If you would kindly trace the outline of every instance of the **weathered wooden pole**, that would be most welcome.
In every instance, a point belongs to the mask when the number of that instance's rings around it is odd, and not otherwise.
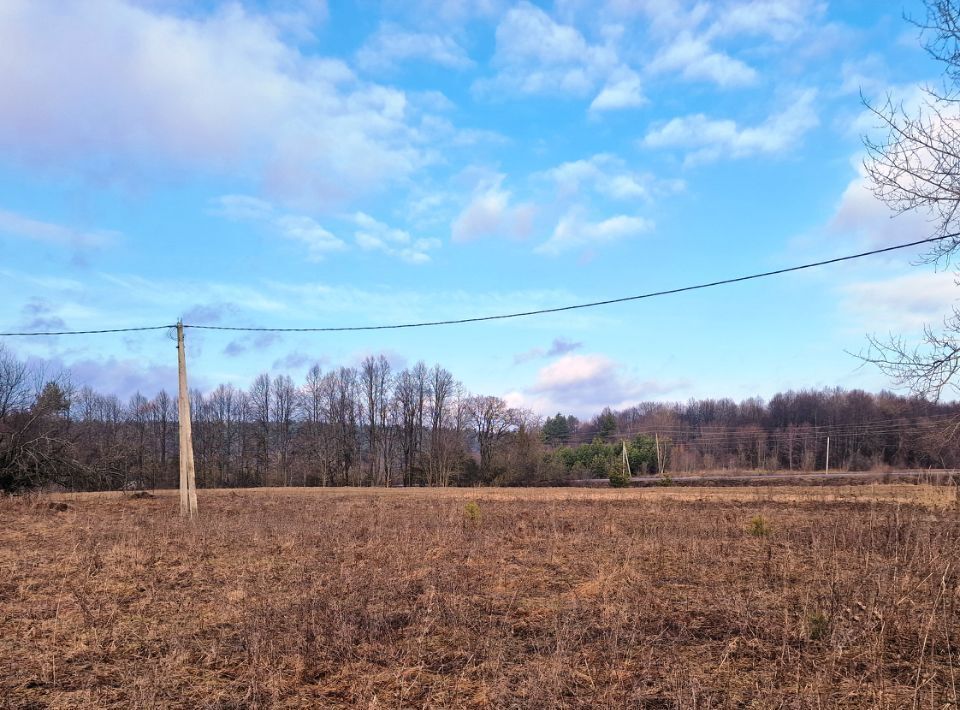
[[[178,321],[177,326],[179,385],[178,408],[179,438],[180,505],[182,517],[192,517],[197,515],[198,511],[196,492],[194,458],[189,397],[187,382],[183,326],[182,321]]]

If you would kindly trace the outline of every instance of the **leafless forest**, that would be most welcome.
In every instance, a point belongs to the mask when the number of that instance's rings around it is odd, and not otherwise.
[[[819,471],[826,467],[828,437],[832,470],[881,470],[885,468],[954,468],[960,459],[956,429],[960,407],[919,398],[841,390],[788,392],[765,401],[695,400],[680,404],[644,403],[620,412],[605,411],[583,421],[561,413],[543,420],[496,397],[469,394],[446,368],[422,364],[394,372],[384,357],[369,357],[358,368],[311,369],[303,382],[264,373],[246,391],[224,384],[211,391],[190,393],[198,483],[202,487],[390,485],[562,485],[573,479],[605,477],[620,465],[621,446],[627,446],[634,475],[708,470]],[[23,490],[53,484],[72,490],[170,487],[177,484],[177,410],[175,397],[162,390],[150,398],[137,393],[129,401],[70,384],[69,375],[47,373],[0,352],[0,479],[5,490]]]

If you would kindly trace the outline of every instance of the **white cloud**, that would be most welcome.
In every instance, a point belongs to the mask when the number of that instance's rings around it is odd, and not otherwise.
[[[829,231],[833,233],[859,237],[874,246],[883,246],[915,240],[929,235],[932,230],[931,225],[922,214],[915,212],[906,213],[897,215],[883,202],[875,197],[871,190],[862,165],[858,165],[858,176],[849,183],[842,195],[833,216],[827,226]]]
[[[638,107],[644,105],[647,101],[643,94],[641,80],[638,74],[632,70],[624,67],[614,72],[601,91],[590,104],[590,110],[594,112]]]
[[[484,237],[493,237],[504,236],[518,238],[529,236],[532,230],[532,225],[535,209],[530,203],[514,204],[511,193],[502,186],[504,175],[496,175],[480,180],[475,188],[470,201],[455,219],[451,227],[452,241],[461,243]]]
[[[462,47],[450,36],[409,31],[393,24],[383,24],[365,43],[357,53],[357,64],[368,71],[391,69],[403,62],[421,60],[452,69],[464,69],[473,66],[473,62]]]
[[[327,230],[311,217],[304,215],[279,212],[271,203],[261,199],[244,195],[224,195],[214,200],[214,213],[234,221],[250,221],[263,223],[273,232],[286,239],[297,242],[306,247],[309,259],[319,261],[332,252],[342,251],[347,248],[346,243]]]
[[[795,45],[806,39],[801,51],[806,50],[823,34],[826,3],[815,0],[717,0],[709,2],[698,0],[560,0],[560,14],[569,21],[579,18],[583,22],[613,29],[630,38],[623,46],[652,50],[653,58],[646,67],[647,72],[678,74],[686,80],[710,82],[721,87],[735,87],[755,84],[758,79],[758,70],[730,53],[733,48],[747,56],[764,56],[791,51],[796,58]]]
[[[665,124],[648,132],[643,141],[644,146],[655,148],[680,148],[687,152],[687,163],[707,162],[724,157],[735,158],[782,153],[796,147],[804,134],[819,124],[819,120],[814,105],[817,94],[815,90],[805,90],[797,94],[783,110],[770,116],[759,125],[742,127],[736,121],[712,119],[701,113],[672,119]]]
[[[67,247],[78,250],[94,249],[107,246],[117,241],[119,233],[103,230],[88,231],[75,229],[51,222],[38,220],[13,212],[0,209],[0,235],[16,237],[54,246]]]
[[[566,162],[536,175],[553,181],[556,185],[561,198],[567,198],[579,194],[584,188],[591,188],[598,194],[608,199],[625,200],[650,199],[656,194],[673,193],[684,188],[681,181],[658,181],[650,174],[638,173],[627,168],[626,163],[618,157],[611,154],[601,153],[586,159]]]
[[[646,218],[624,215],[619,215],[597,222],[591,222],[584,219],[581,208],[573,207],[558,222],[550,238],[534,249],[538,253],[554,256],[573,249],[593,246],[616,241],[648,232],[654,228],[654,223]]]
[[[757,72],[745,63],[722,52],[712,49],[705,39],[694,36],[688,32],[682,33],[659,53],[649,65],[649,69],[654,72],[679,72],[685,79],[710,81],[722,87],[743,86],[754,83],[757,79]]]
[[[283,215],[276,218],[273,223],[281,235],[286,238],[300,243],[307,248],[309,259],[316,261],[322,260],[327,253],[345,250],[347,248],[344,242],[325,229],[310,217],[302,215]]]
[[[883,279],[860,281],[842,287],[843,300],[841,305],[851,316],[857,330],[884,333],[918,332],[926,323],[936,325],[944,316],[949,314],[951,305],[956,304],[960,291],[956,283],[957,276],[950,272],[934,272],[927,270],[917,270],[910,273]]]
[[[622,365],[601,354],[568,354],[540,369],[532,386],[523,390],[508,393],[505,397],[512,406],[525,406],[541,413],[550,413],[558,411],[569,412],[579,415],[587,415],[598,412],[604,407],[625,408],[645,399],[663,395],[683,387],[684,383],[663,383],[639,380]]]
[[[509,10],[501,19],[496,29],[496,48],[492,64],[498,71],[494,77],[482,79],[474,83],[474,91],[482,96],[495,97],[505,94],[585,97],[595,93],[590,109],[600,111],[635,107],[645,103],[639,75],[622,62],[615,47],[611,43],[591,44],[575,26],[559,23],[539,7],[524,1]]]
[[[441,246],[440,240],[432,238],[414,238],[406,231],[390,227],[364,213],[360,212],[352,217],[358,228],[355,234],[355,242],[363,249],[369,251],[379,251],[412,264],[422,264],[430,261],[429,252]]]
[[[744,2],[732,2],[718,10],[716,19],[710,29],[711,35],[722,36],[765,35],[778,42],[787,42],[797,40],[810,25],[812,21],[818,19],[826,12],[827,3],[814,0],[748,0]]]
[[[206,14],[175,14],[170,7],[144,7],[127,0],[80,1],[6,0],[0,21],[0,148],[7,157],[35,167],[60,170],[70,168],[103,179],[126,181],[171,168],[248,175],[279,195],[317,203],[336,202],[410,174],[427,160],[403,91],[359,81],[342,61],[304,54],[283,39],[284,30],[271,16],[251,14],[235,3]]]
[[[407,15],[419,26],[434,26],[448,33],[452,29],[458,29],[467,23],[474,20],[492,19],[503,13],[508,0],[385,0],[384,5],[392,10],[398,10]]]

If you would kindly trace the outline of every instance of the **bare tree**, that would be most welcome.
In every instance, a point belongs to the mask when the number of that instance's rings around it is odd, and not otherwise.
[[[385,452],[386,425],[390,406],[389,390],[390,382],[390,366],[384,355],[378,357],[368,356],[360,366],[360,382],[364,397],[366,420],[368,427],[368,445],[370,460],[370,485],[379,485],[388,483],[387,468],[387,459]]]
[[[22,409],[29,405],[31,391],[26,364],[16,358],[0,344],[0,420],[15,410]]]
[[[944,74],[941,84],[925,86],[917,106],[908,107],[889,96],[880,104],[864,102],[887,137],[877,140],[865,138],[867,156],[864,165],[874,193],[897,214],[918,213],[926,217],[932,228],[933,236],[942,237],[926,255],[927,262],[947,264],[960,248],[960,68],[960,4],[953,0],[925,0],[926,18],[909,20],[920,30],[922,41],[929,55],[942,66]],[[926,326],[919,344],[912,344],[896,333],[886,337],[870,336],[868,349],[860,357],[876,365],[899,385],[907,387],[920,396],[937,399],[948,385],[956,386],[954,379],[960,365],[960,312],[955,307],[939,327]]]
[[[323,380],[324,409],[331,432],[331,454],[338,484],[345,485],[358,482],[350,479],[353,466],[358,457],[358,424],[361,409],[357,400],[357,375],[355,369],[342,367],[326,375]]]
[[[324,431],[324,426],[326,419],[323,396],[324,388],[324,378],[319,364],[314,364],[308,371],[300,399],[305,421],[304,434],[307,439],[306,446],[308,459],[313,461],[313,465],[319,468],[319,482],[325,486],[331,483],[329,459]],[[307,468],[303,467],[303,485],[307,486]]]
[[[136,392],[131,398],[128,406],[129,416],[134,429],[135,443],[135,457],[137,472],[136,485],[140,488],[145,487],[146,442],[148,425],[150,420],[150,403],[140,392]]]
[[[278,375],[274,380],[272,393],[273,397],[272,413],[275,421],[275,432],[276,448],[280,473],[284,486],[290,486],[290,449],[294,414],[297,407],[296,389],[289,375]]]
[[[175,408],[169,395],[165,390],[161,390],[154,398],[152,404],[153,428],[157,460],[157,464],[162,480],[167,471],[167,461],[168,443],[175,414]],[[152,486],[156,488],[156,474],[153,475]]]
[[[520,424],[520,417],[518,411],[508,407],[507,403],[502,398],[491,396],[475,396],[469,399],[469,407],[470,415],[477,441],[480,457],[480,473],[486,479],[492,478],[493,472],[492,462],[495,447],[504,435]]]
[[[454,379],[451,373],[437,364],[429,371],[429,385],[430,401],[428,407],[430,426],[427,474],[427,485],[443,484],[447,478],[446,473],[450,467],[450,454],[452,447],[447,431],[449,429],[450,409],[454,386]]]
[[[256,378],[251,386],[249,394],[250,406],[250,414],[255,427],[256,469],[259,484],[263,485],[269,469],[270,453],[271,392],[271,379],[268,373],[263,373]]]
[[[236,409],[238,394],[234,386],[221,384],[210,394],[208,401],[209,416],[215,427],[211,443],[214,448],[212,459],[217,472],[217,485],[223,485],[232,482],[232,477],[236,474],[233,470],[234,452],[234,447],[238,434],[237,410]]]

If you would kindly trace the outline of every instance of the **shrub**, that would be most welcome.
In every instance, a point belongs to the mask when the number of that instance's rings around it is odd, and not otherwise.
[[[668,474],[663,474],[656,482],[657,486],[665,487],[669,487],[674,485],[672,477]]]
[[[751,519],[748,530],[751,535],[755,537],[765,537],[769,536],[771,529],[769,522],[761,515],[757,515]]]
[[[628,487],[630,484],[630,476],[622,464],[623,463],[608,463],[608,475],[611,487]]]
[[[466,504],[464,508],[465,518],[474,525],[479,524],[481,517],[481,511],[477,502],[471,501]]]
[[[823,612],[817,611],[807,617],[807,626],[809,638],[816,641],[826,638],[829,632],[829,619]]]

